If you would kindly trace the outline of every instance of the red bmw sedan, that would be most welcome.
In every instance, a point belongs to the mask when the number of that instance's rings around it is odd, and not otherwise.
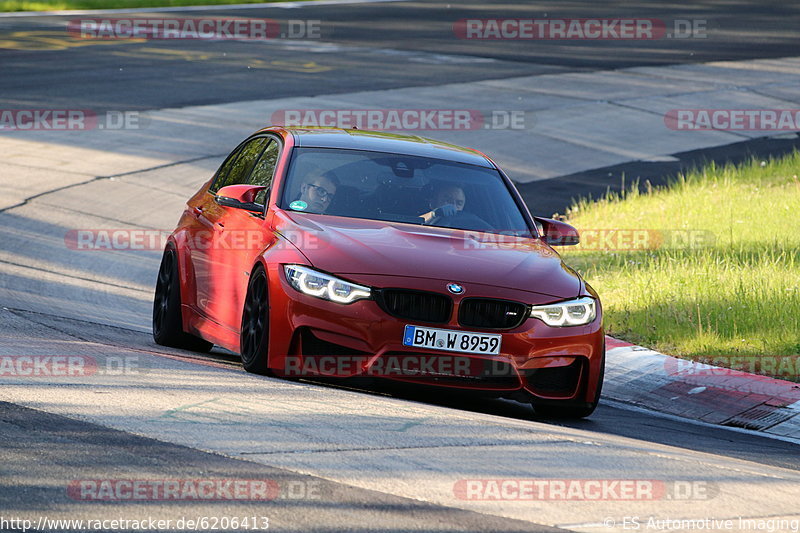
[[[329,377],[374,376],[447,388],[470,389],[531,403],[539,415],[579,417],[591,415],[601,395],[605,358],[601,305],[596,292],[563,262],[552,246],[578,243],[577,231],[563,222],[532,216],[510,180],[494,162],[480,152],[419,137],[354,130],[270,127],[251,135],[228,156],[214,176],[191,197],[175,231],[169,237],[158,274],[153,313],[153,336],[158,344],[206,352],[215,344],[239,353],[246,371],[287,377]]]

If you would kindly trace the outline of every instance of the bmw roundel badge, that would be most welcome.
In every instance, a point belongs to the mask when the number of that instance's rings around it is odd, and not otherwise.
[[[463,294],[465,290],[463,286],[456,283],[451,283],[447,285],[447,287],[448,291],[452,293],[457,295],[459,294]]]

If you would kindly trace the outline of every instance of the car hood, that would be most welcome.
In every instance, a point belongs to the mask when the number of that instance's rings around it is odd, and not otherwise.
[[[275,214],[275,229],[301,250],[314,267],[333,274],[352,275],[363,274],[426,278],[462,283],[476,283],[526,291],[561,298],[571,298],[579,295],[581,282],[577,274],[563,264],[558,254],[537,239],[511,237],[479,232],[322,215],[303,214],[280,211]]]

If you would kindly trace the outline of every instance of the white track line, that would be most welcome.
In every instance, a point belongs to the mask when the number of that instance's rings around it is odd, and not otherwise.
[[[687,418],[672,414],[658,411],[648,408],[634,405],[603,396],[601,399],[601,405],[606,405],[613,408],[647,414],[653,416],[670,420],[719,430],[721,429],[751,436],[767,438],[796,444],[800,444],[800,439],[753,430],[731,426],[724,426],[690,418]]]

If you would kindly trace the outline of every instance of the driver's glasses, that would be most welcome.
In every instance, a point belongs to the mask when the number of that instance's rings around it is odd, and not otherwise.
[[[309,184],[309,186],[315,188],[321,200],[325,201],[325,200],[333,198],[335,193],[330,192],[323,187],[315,184]]]

